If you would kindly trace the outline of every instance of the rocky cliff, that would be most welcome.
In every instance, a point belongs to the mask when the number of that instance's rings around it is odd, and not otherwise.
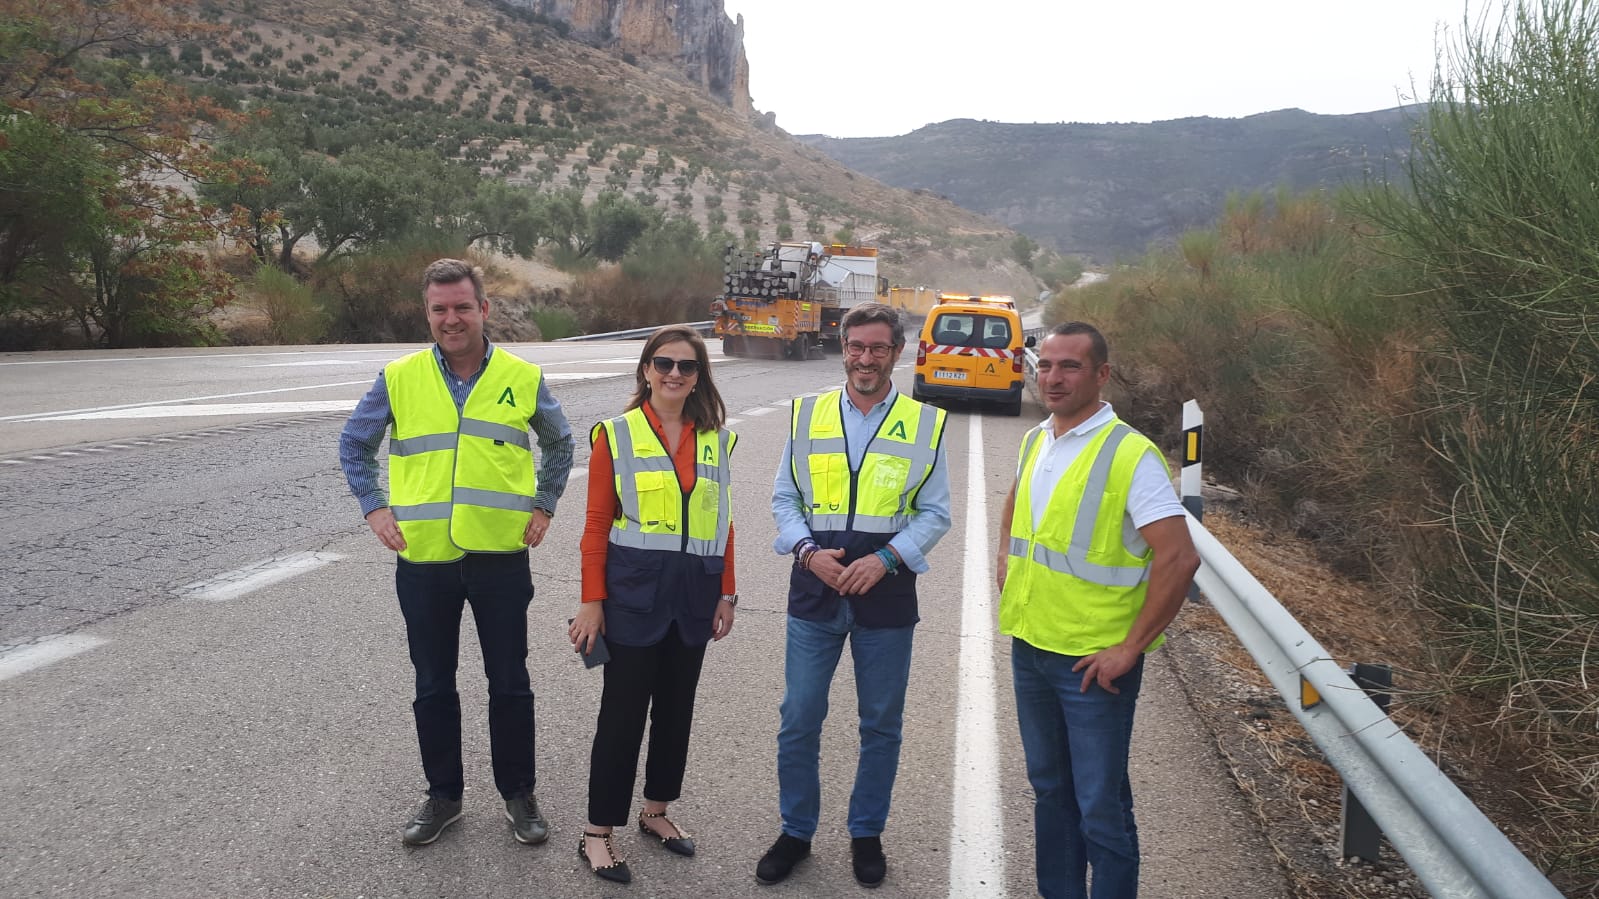
[[[511,0],[541,14],[570,23],[576,37],[620,47],[623,51],[677,65],[686,79],[701,86],[739,113],[751,112],[748,65],[743,46],[743,18],[729,19],[722,0]]]

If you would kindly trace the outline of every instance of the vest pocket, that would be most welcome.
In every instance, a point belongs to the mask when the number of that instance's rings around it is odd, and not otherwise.
[[[661,578],[662,560],[657,554],[641,551],[630,552],[613,544],[608,549],[606,572],[607,608],[626,612],[647,613],[653,610]]]

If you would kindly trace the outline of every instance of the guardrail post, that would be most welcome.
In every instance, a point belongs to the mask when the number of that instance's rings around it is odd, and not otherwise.
[[[1180,476],[1181,502],[1197,521],[1203,521],[1204,503],[1202,493],[1202,465],[1203,413],[1195,399],[1184,402],[1182,412],[1183,436],[1183,452]],[[1197,583],[1191,583],[1187,595],[1188,601],[1199,601],[1202,597]]]
[[[1381,829],[1369,812],[1345,783],[1342,790],[1341,841],[1340,858],[1358,858],[1373,862],[1378,861],[1382,836]],[[1392,686],[1392,668],[1386,665],[1355,663],[1348,669],[1350,678],[1364,690],[1378,708],[1386,714],[1390,700],[1389,690]]]

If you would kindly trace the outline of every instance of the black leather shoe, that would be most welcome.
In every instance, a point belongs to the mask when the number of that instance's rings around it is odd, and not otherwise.
[[[542,843],[548,838],[548,823],[541,813],[536,797],[531,794],[514,797],[505,801],[506,815],[511,824],[515,838],[519,842],[530,845]]]
[[[879,836],[851,838],[852,864],[854,877],[861,886],[874,889],[882,883],[886,875],[886,858],[881,847],[881,840]]]
[[[780,835],[759,861],[756,870],[756,880],[763,885],[776,884],[788,878],[796,864],[811,854],[811,841],[798,839],[785,833]]]
[[[405,844],[415,846],[427,845],[436,840],[446,827],[462,817],[462,801],[458,798],[453,800],[434,796],[430,796],[403,830],[402,839]]]

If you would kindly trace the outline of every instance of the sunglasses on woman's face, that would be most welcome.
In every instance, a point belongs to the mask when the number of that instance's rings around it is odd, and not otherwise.
[[[650,361],[655,371],[663,375],[670,374],[675,364],[680,375],[686,377],[696,375],[699,369],[699,362],[695,359],[674,359],[662,356],[653,356]]]

